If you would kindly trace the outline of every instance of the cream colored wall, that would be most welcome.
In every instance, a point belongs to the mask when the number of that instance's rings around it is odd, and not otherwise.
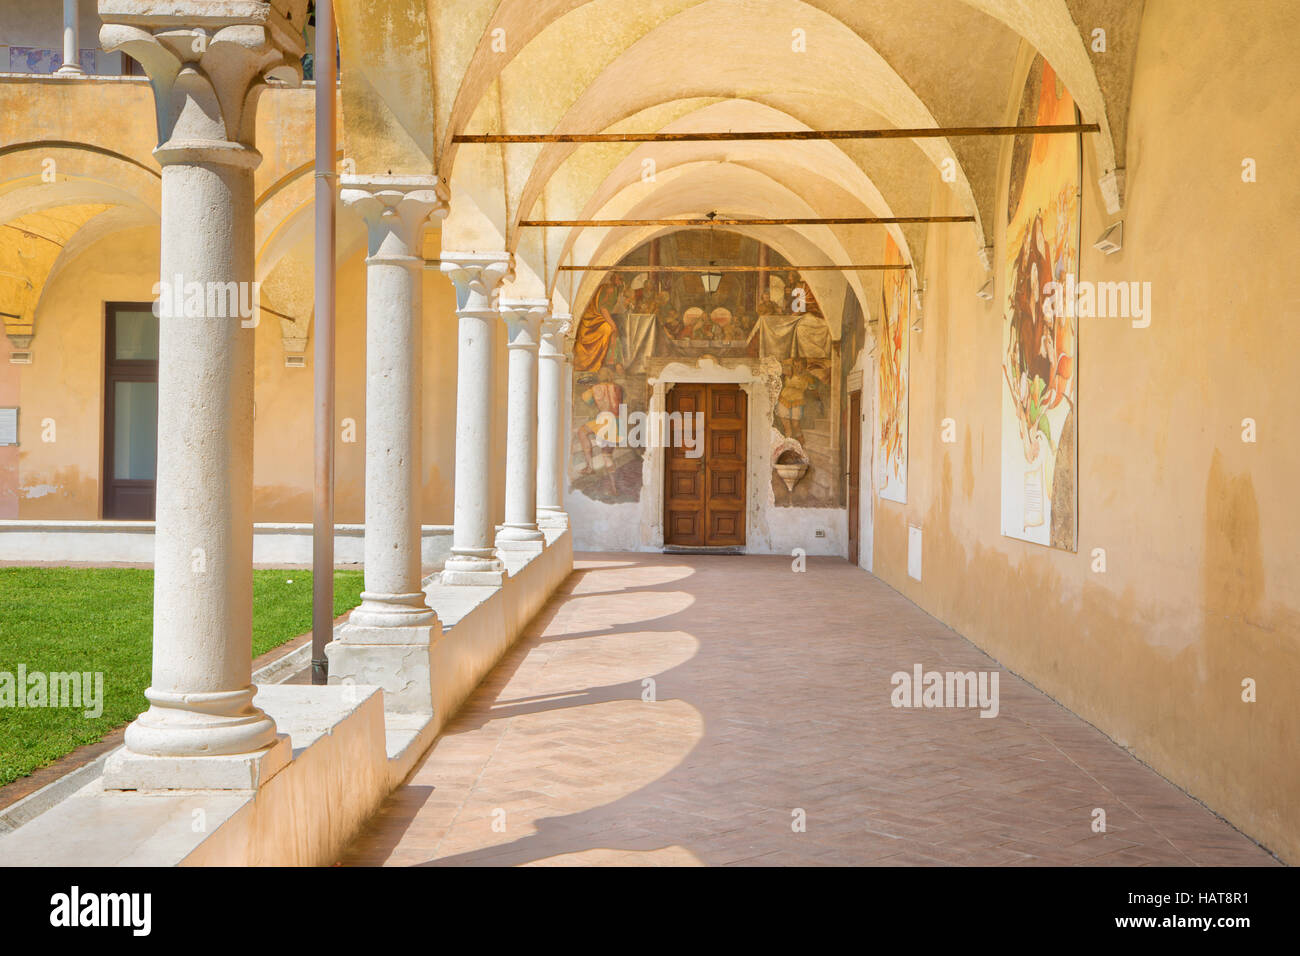
[[[19,519],[92,519],[100,516],[103,418],[105,303],[115,301],[152,301],[152,287],[158,280],[158,229],[143,227],[119,232],[94,244],[60,270],[46,287],[37,310],[32,365],[19,366],[20,441],[18,473]],[[53,442],[43,441],[44,421],[54,421]]]
[[[158,226],[115,230],[60,266],[44,289],[35,315],[34,362],[29,366],[8,364],[9,340],[0,338],[0,406],[20,406],[20,447],[0,448],[0,517],[91,520],[101,517],[104,302],[150,301],[158,273]],[[0,83],[0,144],[46,139],[85,142],[122,153],[153,169],[156,137],[151,92],[145,81],[39,81],[8,79]],[[254,520],[308,522],[312,515],[312,345],[309,340],[307,369],[286,369],[279,321],[265,314],[257,327]],[[257,171],[259,269],[274,265],[274,255],[293,251],[294,232],[285,226],[311,198],[312,91],[276,89],[260,97],[258,144],[264,158]],[[452,523],[457,324],[452,284],[434,268],[424,273],[424,482],[422,521],[432,524]],[[336,519],[342,523],[362,522],[364,517],[365,361],[365,267],[363,247],[341,261],[338,272],[337,417],[356,420],[356,443],[336,442]],[[102,184],[155,206],[157,178],[134,166],[81,150],[61,150],[58,155],[60,177]],[[500,404],[494,446],[493,498],[500,521],[504,501],[505,349],[500,341],[497,393]],[[41,170],[42,151],[23,151],[6,158],[0,172],[0,196],[29,183]],[[344,239],[360,228],[346,209],[339,214]],[[41,442],[41,421],[54,418],[56,442]],[[441,243],[435,228],[426,236],[426,254],[434,256]],[[105,119],[86,126],[87,114]]]
[[[966,233],[935,225],[929,232],[925,331],[912,339],[908,505],[876,502],[874,572],[1290,862],[1300,862],[1300,762],[1295,758],[1300,722],[1294,689],[1300,685],[1300,507],[1300,452],[1291,421],[1300,403],[1300,383],[1290,368],[1300,347],[1300,274],[1290,260],[1300,199],[1291,170],[1300,115],[1293,93],[1300,75],[1292,47],[1300,14],[1286,3],[1260,4],[1260,31],[1223,6],[1148,0],[1131,103],[1124,251],[1108,258],[1090,247],[1107,223],[1089,150],[1084,172],[1081,279],[1151,281],[1154,307],[1151,327],[1139,331],[1123,319],[1081,319],[1079,355],[1079,553],[1055,551],[1000,536],[999,489],[1001,267],[993,303],[973,295],[985,278]],[[906,573],[907,524],[924,528],[923,582]],[[957,211],[944,186],[936,183],[934,213]],[[957,443],[940,443],[940,422],[947,416],[957,421]],[[1259,443],[1242,443],[1241,421],[1249,416],[1258,422]],[[1259,183],[1241,182],[1243,156],[1258,161]],[[1241,701],[1243,678],[1258,682],[1257,703]],[[1095,547],[1106,550],[1106,573],[1090,571]],[[998,262],[1004,251],[1003,223],[998,224]]]
[[[110,301],[151,301],[158,268],[158,229],[145,227],[114,234],[94,244],[60,271],[46,290],[37,317],[33,364],[0,366],[0,404],[20,405],[20,447],[0,450],[0,510],[13,503],[5,517],[90,520],[101,517],[104,331],[104,305]],[[285,368],[279,323],[263,320],[257,327],[254,520],[261,522],[306,522],[312,518],[312,369]],[[431,525],[452,523],[457,326],[452,284],[435,271],[424,272],[424,483],[422,521]],[[336,417],[356,420],[356,443],[336,442],[336,519],[343,524],[364,521],[365,378],[365,253],[360,251],[339,267]],[[497,388],[501,410],[494,460],[504,462],[504,354]],[[494,500],[503,508],[503,470],[494,475]],[[55,442],[41,441],[43,420],[55,420]]]

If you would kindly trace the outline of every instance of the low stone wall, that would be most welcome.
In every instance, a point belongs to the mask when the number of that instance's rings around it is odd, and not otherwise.
[[[293,760],[256,791],[106,791],[98,776],[72,795],[0,839],[0,865],[162,866],[181,865],[324,865],[332,863],[387,796],[403,780],[463,702],[519,637],[572,570],[572,543],[568,529],[548,531],[545,550],[508,564],[511,575],[500,588],[449,587],[432,580],[425,588],[445,627],[432,652],[431,715],[385,711],[383,689],[365,684],[260,685],[256,703],[272,716],[292,747]]]
[[[0,520],[0,561],[32,564],[81,562],[90,563],[152,564],[154,555],[154,523],[150,521]],[[309,566],[312,561],[312,525],[305,523],[264,523],[254,525],[254,564]],[[364,524],[341,524],[335,526],[335,564],[339,567],[360,566],[364,556]],[[450,550],[452,526],[426,525],[422,527],[422,565],[426,571],[441,569]]]

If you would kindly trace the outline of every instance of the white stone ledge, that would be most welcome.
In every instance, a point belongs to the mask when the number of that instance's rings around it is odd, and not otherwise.
[[[377,688],[298,685],[260,686],[256,702],[276,720],[278,728],[290,738],[294,759],[259,791],[176,791],[142,792],[105,790],[99,777],[54,807],[0,839],[0,862],[15,866],[304,865],[326,863],[343,848],[391,789],[384,735],[382,696]]]
[[[64,800],[0,838],[0,865],[166,866],[175,865],[324,865],[333,862],[391,791],[404,780],[478,683],[491,671],[572,570],[572,544],[568,529],[548,530],[546,550],[512,566],[514,572],[500,588],[443,587],[433,577],[425,589],[444,623],[443,635],[433,647],[432,715],[385,713],[382,690],[365,685],[260,685],[256,703],[275,719],[279,732],[289,735],[293,760],[259,791],[105,791],[99,774]]]
[[[545,530],[546,546],[542,552],[511,558],[510,573],[500,588],[440,584],[435,574],[424,589],[442,624],[443,636],[433,647],[431,664],[434,725],[440,731],[482,679],[490,672],[572,571],[573,563],[572,537],[567,528]]]
[[[0,561],[19,563],[50,563],[71,562],[153,564],[154,521],[109,521],[0,519]],[[312,558],[312,526],[308,523],[259,523],[254,525],[254,564],[310,566]],[[364,556],[364,524],[335,524],[335,563],[337,567],[360,566]],[[422,528],[422,563],[425,568],[441,568],[451,549],[452,526],[425,524]]]

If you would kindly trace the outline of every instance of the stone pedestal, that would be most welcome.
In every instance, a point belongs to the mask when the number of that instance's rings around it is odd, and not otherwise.
[[[564,509],[563,496],[565,473],[565,452],[569,438],[566,423],[567,389],[565,338],[571,326],[571,316],[557,315],[542,320],[539,355],[539,379],[537,417],[537,467],[536,518],[539,529],[568,527],[568,516]]]
[[[508,336],[508,413],[506,469],[505,521],[496,538],[496,548],[503,552],[541,553],[546,540],[537,525],[536,500],[538,429],[538,355],[541,327],[548,310],[548,299],[505,300],[501,300],[501,314],[506,323]]]
[[[428,606],[421,585],[421,466],[422,324],[423,228],[430,216],[446,216],[445,190],[435,177],[343,176],[341,200],[365,219],[368,230],[366,337],[366,446],[364,582],[361,605],[352,612],[350,623],[361,627],[436,626],[436,615]]]
[[[110,789],[245,789],[259,787],[290,760],[288,740],[253,702],[257,689],[251,685],[253,413],[255,299],[253,170],[262,159],[252,143],[257,96],[267,77],[296,78],[303,41],[292,27],[257,15],[262,4],[218,0],[205,6],[203,28],[178,23],[173,4],[143,0],[118,22],[106,12],[100,39],[107,50],[121,49],[145,65],[156,97],[160,144],[154,153],[162,168],[161,289],[204,288],[205,315],[195,316],[173,296],[161,295],[153,657],[149,707],[125,732],[125,746],[107,761],[103,784]],[[254,302],[252,315],[239,313],[240,300]],[[215,293],[234,288],[234,299]],[[219,31],[224,42],[208,42]]]
[[[364,574],[362,601],[327,649],[330,683],[374,684],[384,688],[386,710],[430,712],[432,705],[430,651],[441,635],[441,626],[422,589],[420,503],[421,499],[422,281],[424,263],[421,247],[423,228],[430,216],[441,218],[447,213],[445,188],[433,177],[342,176],[341,201],[364,218],[368,229],[366,340],[366,456]]]
[[[490,496],[491,482],[492,341],[493,323],[500,321],[498,305],[499,285],[512,269],[509,253],[463,253],[443,251],[441,270],[451,278],[456,288],[459,321],[454,523],[453,544],[441,578],[445,585],[500,586],[507,571],[495,552]]]

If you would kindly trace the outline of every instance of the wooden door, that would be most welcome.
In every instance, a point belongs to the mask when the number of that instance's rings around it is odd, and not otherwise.
[[[860,510],[860,477],[861,459],[862,411],[861,405],[862,390],[855,390],[849,394],[849,407],[846,422],[848,433],[845,445],[848,449],[848,471],[846,476],[848,525],[848,558],[851,564],[857,565],[859,560]]]
[[[706,499],[706,545],[712,547],[741,546],[745,544],[746,506],[745,494],[746,448],[746,395],[738,385],[711,384],[707,387],[707,404],[705,421]]]
[[[682,547],[736,547],[745,545],[747,397],[738,385],[681,383],[668,391],[666,407],[670,422],[689,418],[693,447],[689,448],[671,428],[665,433],[665,545]],[[695,432],[696,412],[703,415],[702,435]]]
[[[705,546],[706,468],[705,456],[691,457],[683,442],[676,440],[670,425],[664,429],[665,455],[665,544],[683,546]],[[706,386],[701,384],[677,384],[668,391],[666,406],[670,423],[678,413],[684,419],[706,410]]]

